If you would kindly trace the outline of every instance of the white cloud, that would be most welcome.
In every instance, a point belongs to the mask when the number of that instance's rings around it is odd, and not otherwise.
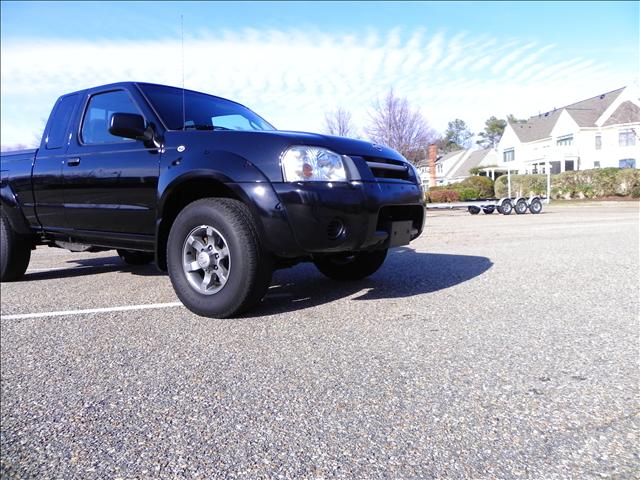
[[[357,34],[333,35],[317,31],[245,29],[237,32],[200,32],[197,36],[185,38],[185,74],[187,87],[234,99],[252,108],[280,128],[317,131],[323,128],[324,113],[338,106],[351,110],[360,129],[365,125],[371,104],[391,87],[421,108],[433,127],[442,131],[450,119],[462,118],[476,131],[480,130],[486,117],[511,113],[526,116],[609,90],[625,84],[621,74],[592,59],[568,57],[559,46],[487,36],[473,36],[464,32],[448,35],[423,29],[407,32],[397,28],[384,33],[370,30]],[[96,85],[126,80],[148,81],[180,86],[182,60],[179,40],[167,39],[163,41],[86,41],[38,40],[4,41],[1,46],[2,144],[31,143],[56,98],[61,94]]]

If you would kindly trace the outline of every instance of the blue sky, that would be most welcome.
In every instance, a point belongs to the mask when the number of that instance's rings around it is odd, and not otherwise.
[[[488,116],[512,113],[525,117],[632,83],[639,76],[639,2],[434,2],[225,3],[121,2],[70,3],[1,2],[2,144],[31,143],[58,95],[92,85],[132,79],[180,85],[180,14],[184,15],[186,86],[242,101],[282,129],[322,130],[324,113],[339,106],[350,110],[363,136],[371,104],[391,87],[423,112],[435,130],[445,130],[448,119],[463,118],[477,133]]]

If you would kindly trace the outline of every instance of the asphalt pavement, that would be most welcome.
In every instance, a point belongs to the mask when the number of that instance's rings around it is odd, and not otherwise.
[[[571,206],[546,206],[541,215],[475,215],[453,211],[429,212],[425,233],[409,247],[392,250],[384,266],[368,280],[347,284],[332,282],[307,264],[276,272],[263,304],[240,319],[218,320],[198,317],[179,305],[168,278],[152,266],[128,267],[113,252],[82,254],[38,247],[23,281],[1,285],[1,333],[0,473],[3,478],[473,478],[613,478],[640,478],[640,435],[639,202],[614,202]]]

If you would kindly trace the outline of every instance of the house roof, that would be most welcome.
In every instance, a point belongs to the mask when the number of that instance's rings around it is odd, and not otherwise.
[[[491,150],[491,148],[487,148],[485,149],[477,150],[470,152],[469,156],[458,166],[458,168],[449,176],[453,178],[460,177],[465,177],[470,176],[470,169],[474,168],[479,166],[482,161],[487,155]]]
[[[636,122],[640,121],[640,109],[637,105],[630,101],[626,101],[621,103],[618,107],[602,126],[606,126],[624,123]]]
[[[523,142],[529,142],[549,137],[562,111],[565,110],[580,127],[594,127],[596,121],[615,100],[621,94],[625,87],[568,105],[552,111],[530,117],[526,122],[510,123],[519,139]]]
[[[454,150],[456,151],[449,152],[437,159],[436,163],[441,163],[453,157],[458,155],[463,154],[467,151],[465,150]]]

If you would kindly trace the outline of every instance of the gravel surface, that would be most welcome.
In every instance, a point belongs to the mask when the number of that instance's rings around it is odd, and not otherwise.
[[[269,294],[260,307],[241,319],[213,320],[195,316],[182,307],[36,318],[7,319],[13,314],[120,306],[177,301],[167,277],[148,267],[125,267],[113,253],[77,254],[42,247],[35,251],[25,280],[1,286],[1,477],[6,478],[475,478],[638,478],[640,470],[639,204],[635,202],[546,207],[540,216],[469,215],[462,212],[429,212],[427,231],[411,247],[394,250],[381,270],[367,280],[351,284],[333,283],[307,264],[276,272]]]

